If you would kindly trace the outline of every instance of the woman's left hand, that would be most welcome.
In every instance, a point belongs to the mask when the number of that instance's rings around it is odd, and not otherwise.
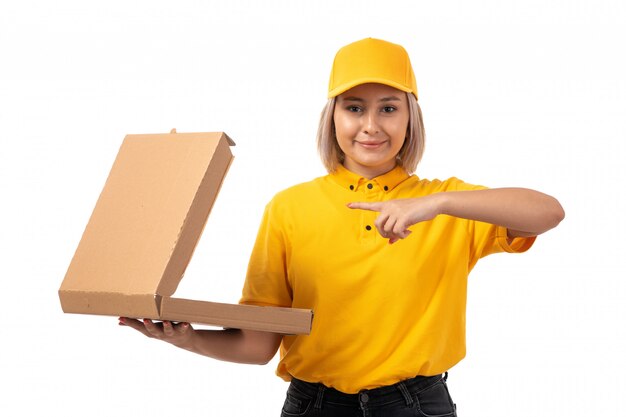
[[[394,243],[400,239],[408,237],[411,232],[407,228],[417,223],[431,220],[441,213],[437,193],[420,198],[400,199],[378,202],[356,202],[348,203],[347,206],[352,209],[357,209],[375,211],[380,213],[375,222],[375,226],[382,237],[388,238],[390,244]]]
[[[380,234],[392,243],[409,235],[408,227],[419,222],[431,220],[439,214],[444,214],[456,217],[498,225],[506,228],[509,239],[536,236],[558,225],[565,215],[562,206],[555,198],[537,191],[521,188],[499,188],[495,189],[482,189],[467,191],[457,191],[441,192],[418,198],[408,199],[401,199],[370,203],[364,202],[349,203],[348,208],[370,210],[380,212],[375,224]]]

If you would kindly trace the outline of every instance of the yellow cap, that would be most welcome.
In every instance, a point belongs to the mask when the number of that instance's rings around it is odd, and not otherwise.
[[[374,38],[367,38],[345,46],[338,51],[335,57],[330,77],[328,97],[332,98],[358,85],[369,83],[378,83],[388,85],[403,91],[412,93],[418,98],[416,81],[409,57],[406,51],[402,46]]]

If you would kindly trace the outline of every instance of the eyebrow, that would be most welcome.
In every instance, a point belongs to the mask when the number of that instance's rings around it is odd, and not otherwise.
[[[395,96],[387,96],[389,97],[384,97],[379,100],[379,102],[402,101],[399,97]],[[344,100],[342,101],[349,101],[364,102],[365,100],[361,98],[357,97],[347,97],[342,99]]]

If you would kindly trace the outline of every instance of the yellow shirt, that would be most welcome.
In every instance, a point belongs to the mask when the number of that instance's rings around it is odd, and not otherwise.
[[[371,202],[423,196],[439,192],[480,189],[484,187],[467,184],[456,178],[430,181],[409,175],[400,167],[368,181],[341,166],[335,173],[292,187],[277,194],[267,206],[250,261],[241,303],[313,309],[314,317],[311,335],[285,336],[282,341],[277,375],[288,381],[292,376],[308,382],[319,382],[347,393],[389,385],[417,375],[433,375],[445,372],[465,356],[465,320],[467,276],[480,257],[497,252],[523,252],[533,244],[534,238],[518,238],[508,245],[506,228],[480,222],[442,215],[430,221],[412,225],[410,237],[391,245],[379,235],[374,225],[378,212],[348,209],[346,203],[357,201]]]

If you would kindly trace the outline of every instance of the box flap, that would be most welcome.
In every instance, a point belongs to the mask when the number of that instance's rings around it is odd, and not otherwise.
[[[172,295],[175,291],[182,278],[204,229],[209,215],[233,158],[229,145],[235,145],[227,135],[222,134],[205,169],[205,173],[199,185],[180,232],[166,269],[156,290],[156,294],[166,296]]]
[[[253,306],[251,305],[226,304],[167,297],[163,297],[161,303],[161,318],[165,320],[182,321],[234,328],[255,330],[286,334],[310,334],[313,316],[312,310],[289,308]]]
[[[124,140],[61,286],[60,295],[75,298],[79,292],[90,292],[98,294],[118,293],[126,295],[171,295],[175,290],[191,257],[232,158],[229,146],[229,139],[223,132],[211,133],[183,133],[127,135]]]

